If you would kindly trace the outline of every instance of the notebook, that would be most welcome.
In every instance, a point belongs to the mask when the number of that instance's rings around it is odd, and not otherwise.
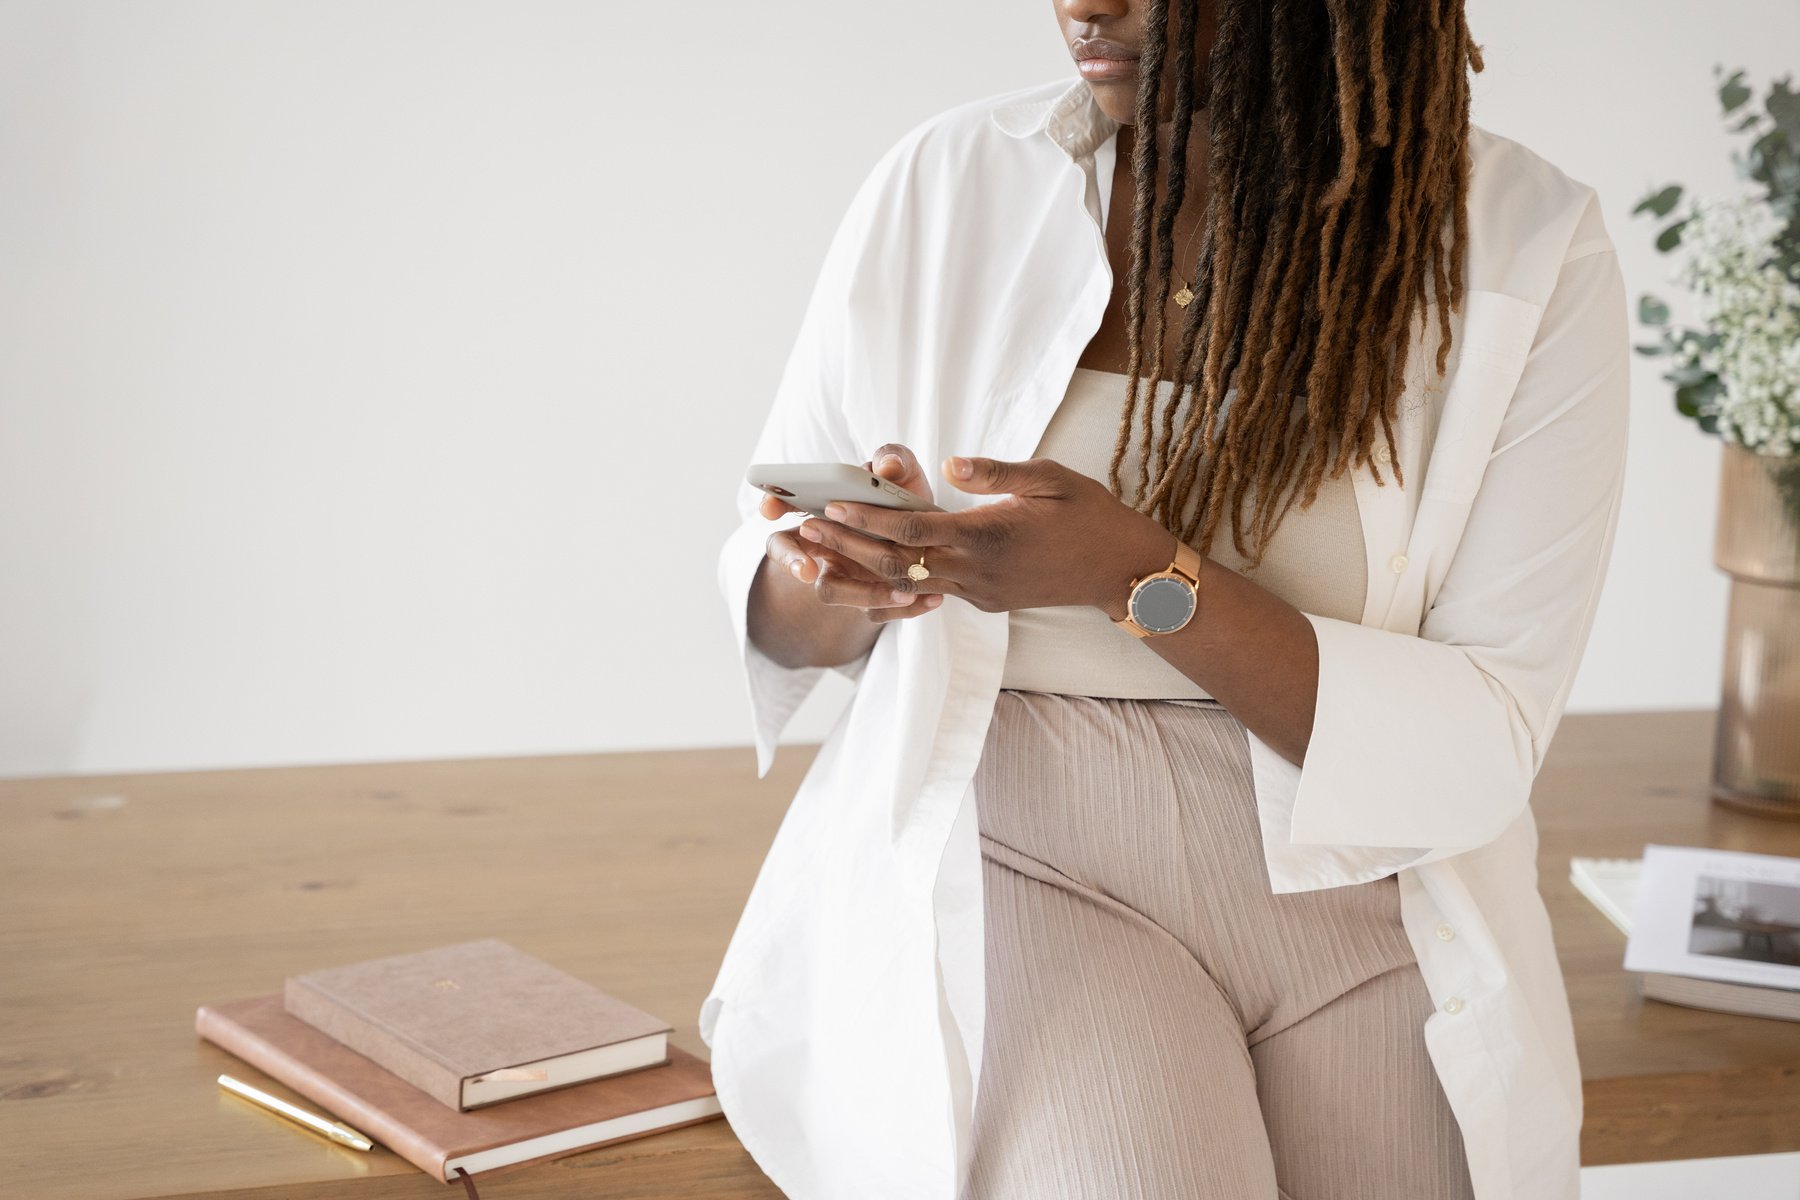
[[[1623,933],[1629,935],[1632,915],[1635,910],[1642,869],[1641,859],[1593,858],[1571,858],[1570,879],[1574,886]]]
[[[309,971],[287,978],[284,989],[285,1010],[456,1109],[465,1110],[667,1062],[668,1023],[497,938],[485,938]]]
[[[213,1005],[198,1007],[196,1033],[259,1069],[446,1184],[457,1181],[458,1166],[471,1175],[511,1169],[722,1116],[707,1062],[671,1044],[668,1064],[518,1098],[466,1112],[456,1111],[286,1011],[280,991]]]

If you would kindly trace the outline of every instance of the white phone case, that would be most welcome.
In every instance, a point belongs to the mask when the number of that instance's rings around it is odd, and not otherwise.
[[[897,510],[939,512],[945,510],[862,467],[844,463],[767,463],[751,465],[745,478],[751,485],[776,496],[789,505],[821,517],[830,501],[855,501]],[[879,540],[890,540],[868,532]]]

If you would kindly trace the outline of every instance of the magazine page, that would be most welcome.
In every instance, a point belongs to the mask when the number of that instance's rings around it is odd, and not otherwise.
[[[1627,970],[1664,973],[1800,990],[1800,858],[1692,848],[1651,845],[1645,847],[1642,875],[1624,965]]]

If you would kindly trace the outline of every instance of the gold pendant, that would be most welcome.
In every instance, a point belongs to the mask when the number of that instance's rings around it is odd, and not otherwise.
[[[1184,286],[1181,290],[1174,294],[1174,301],[1180,306],[1185,308],[1194,298],[1194,294],[1191,290]]]

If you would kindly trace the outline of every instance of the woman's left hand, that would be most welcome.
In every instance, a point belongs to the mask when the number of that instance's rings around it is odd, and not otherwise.
[[[829,520],[814,518],[800,525],[800,534],[863,565],[901,590],[956,595],[986,612],[1050,606],[1093,605],[1122,616],[1130,579],[1163,568],[1174,558],[1175,534],[1121,501],[1102,483],[1047,457],[1015,461],[970,457],[944,461],[943,477],[965,493],[1007,493],[1007,499],[957,512],[908,512],[860,502],[835,502],[825,510]],[[919,582],[905,572],[923,557],[930,576]],[[958,461],[969,465],[967,478],[955,473]]]

